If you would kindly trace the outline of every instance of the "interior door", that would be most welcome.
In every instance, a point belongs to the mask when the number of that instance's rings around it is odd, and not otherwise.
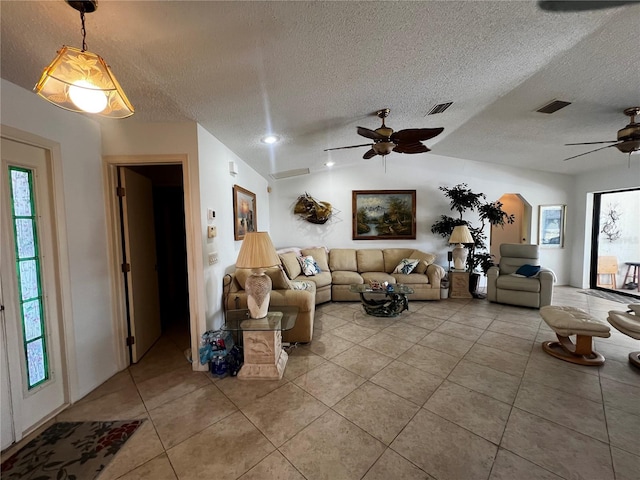
[[[1,449],[3,450],[10,446],[15,441],[15,437],[13,427],[13,419],[11,393],[10,387],[5,328],[4,301],[2,295],[2,283],[0,278],[0,403],[1,415],[0,419],[1,441]]]
[[[2,445],[21,439],[24,434],[46,420],[65,404],[67,397],[65,375],[63,368],[59,305],[59,288],[53,213],[53,195],[48,151],[41,148],[1,138],[2,166],[0,173],[0,214],[1,218],[0,281],[2,288],[2,350],[0,354],[2,365]]]
[[[530,243],[529,235],[530,211],[527,207],[528,204],[517,194],[504,194],[499,200],[503,205],[503,210],[509,214],[513,214],[515,219],[514,224],[507,224],[502,227],[498,226],[491,226],[490,245],[490,252],[494,257],[494,262],[499,264],[500,256],[500,245],[503,243]]]
[[[131,347],[131,361],[136,364],[161,335],[161,330],[154,218],[152,183],[150,179],[125,167],[119,167],[119,183],[125,192],[121,197],[122,207],[123,250],[125,257],[125,269],[130,335],[134,338]]]

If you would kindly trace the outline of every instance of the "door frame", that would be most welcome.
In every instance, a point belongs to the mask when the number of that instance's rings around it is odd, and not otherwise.
[[[201,234],[200,222],[196,222],[200,207],[197,173],[190,166],[188,154],[165,154],[163,155],[113,155],[103,156],[103,172],[105,203],[106,207],[109,254],[109,270],[113,296],[113,324],[115,348],[119,370],[129,367],[129,352],[125,342],[128,330],[126,308],[126,293],[122,277],[121,264],[123,259],[120,226],[120,211],[116,192],[118,176],[117,168],[127,166],[182,165],[183,183],[188,286],[189,296],[190,335],[192,349],[192,370],[206,371],[206,367],[199,364],[197,352],[201,333],[206,330],[204,307],[204,276],[202,259],[202,242],[198,241]]]
[[[61,147],[59,143],[41,136],[2,124],[0,128],[0,136],[6,139],[44,149],[48,153],[51,178],[50,183],[52,244],[54,260],[57,267],[52,274],[57,284],[57,309],[60,344],[60,352],[62,372],[59,373],[64,395],[63,404],[31,427],[24,431],[16,427],[13,417],[15,443],[45,423],[70,405],[70,399],[76,395],[78,391],[75,341],[68,248]],[[22,393],[22,382],[17,392],[12,381],[11,395],[13,414],[20,409],[20,400]]]

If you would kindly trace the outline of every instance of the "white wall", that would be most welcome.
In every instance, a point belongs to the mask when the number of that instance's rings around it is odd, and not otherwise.
[[[67,347],[73,356],[70,360],[70,400],[75,401],[102,383],[116,372],[117,365],[113,344],[111,296],[108,272],[106,234],[105,211],[102,189],[101,150],[101,134],[99,125],[88,117],[63,110],[48,103],[32,93],[2,79],[1,87],[2,95],[1,115],[3,124],[60,144],[63,184],[61,189],[56,187],[56,195],[63,195],[66,214],[66,236],[68,244],[61,246],[68,252],[68,265],[71,291],[62,293],[71,299],[71,315],[64,318],[64,327],[72,330],[71,343]]]
[[[633,155],[629,166],[621,165],[587,173],[577,176],[574,200],[576,207],[576,220],[584,219],[584,222],[577,222],[573,227],[576,231],[576,238],[578,239],[572,252],[572,270],[571,285],[582,288],[589,288],[589,279],[592,221],[593,193],[640,187],[640,157]]]
[[[408,156],[392,155],[387,158],[386,174],[380,159],[373,159],[356,166],[330,169],[326,172],[280,180],[275,183],[271,201],[271,235],[277,247],[319,245],[330,247],[376,248],[409,246],[437,254],[436,262],[447,267],[446,251],[450,249],[444,239],[429,232],[432,224],[442,214],[456,216],[450,209],[445,197],[438,187],[467,183],[474,192],[486,194],[489,201],[496,200],[505,193],[518,193],[532,205],[532,243],[537,243],[538,204],[567,204],[568,216],[574,213],[574,181],[570,176],[518,169],[428,154]],[[379,190],[409,189],[417,191],[417,240],[352,241],[352,190]],[[340,212],[324,225],[315,225],[301,220],[293,214],[293,207],[297,197],[306,192],[318,200],[330,202]],[[570,255],[576,238],[568,228],[564,249],[541,249],[541,263],[557,272],[558,284],[569,284],[570,275]]]

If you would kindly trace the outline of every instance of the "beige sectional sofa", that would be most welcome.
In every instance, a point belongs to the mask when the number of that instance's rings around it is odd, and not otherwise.
[[[296,325],[292,330],[283,332],[283,340],[287,342],[308,342],[312,341],[315,305],[332,301],[359,301],[359,294],[350,291],[350,285],[367,283],[371,280],[395,284],[400,283],[410,286],[415,292],[409,296],[409,300],[440,300],[440,281],[445,275],[445,271],[441,266],[433,264],[434,255],[410,248],[368,249],[333,249],[329,251],[323,247],[300,249],[288,249],[279,253],[283,268],[276,267],[266,270],[272,281],[271,306],[293,305],[300,309]],[[244,290],[244,282],[251,271],[244,269],[237,269],[235,273],[228,278],[225,287],[227,309],[246,308],[246,294]],[[313,257],[321,272],[312,276],[305,276],[298,260],[300,255]],[[420,260],[412,273],[406,274],[392,272],[404,257]]]

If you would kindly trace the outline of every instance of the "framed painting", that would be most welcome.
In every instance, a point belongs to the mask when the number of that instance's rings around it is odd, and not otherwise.
[[[540,247],[551,248],[564,248],[564,242],[566,205],[539,205],[538,228],[538,243]]]
[[[357,190],[352,192],[352,239],[357,240],[416,239],[416,190]]]
[[[237,185],[233,185],[233,202],[234,224],[234,240],[243,240],[247,232],[255,232],[257,229],[257,214],[256,195],[253,193]]]

